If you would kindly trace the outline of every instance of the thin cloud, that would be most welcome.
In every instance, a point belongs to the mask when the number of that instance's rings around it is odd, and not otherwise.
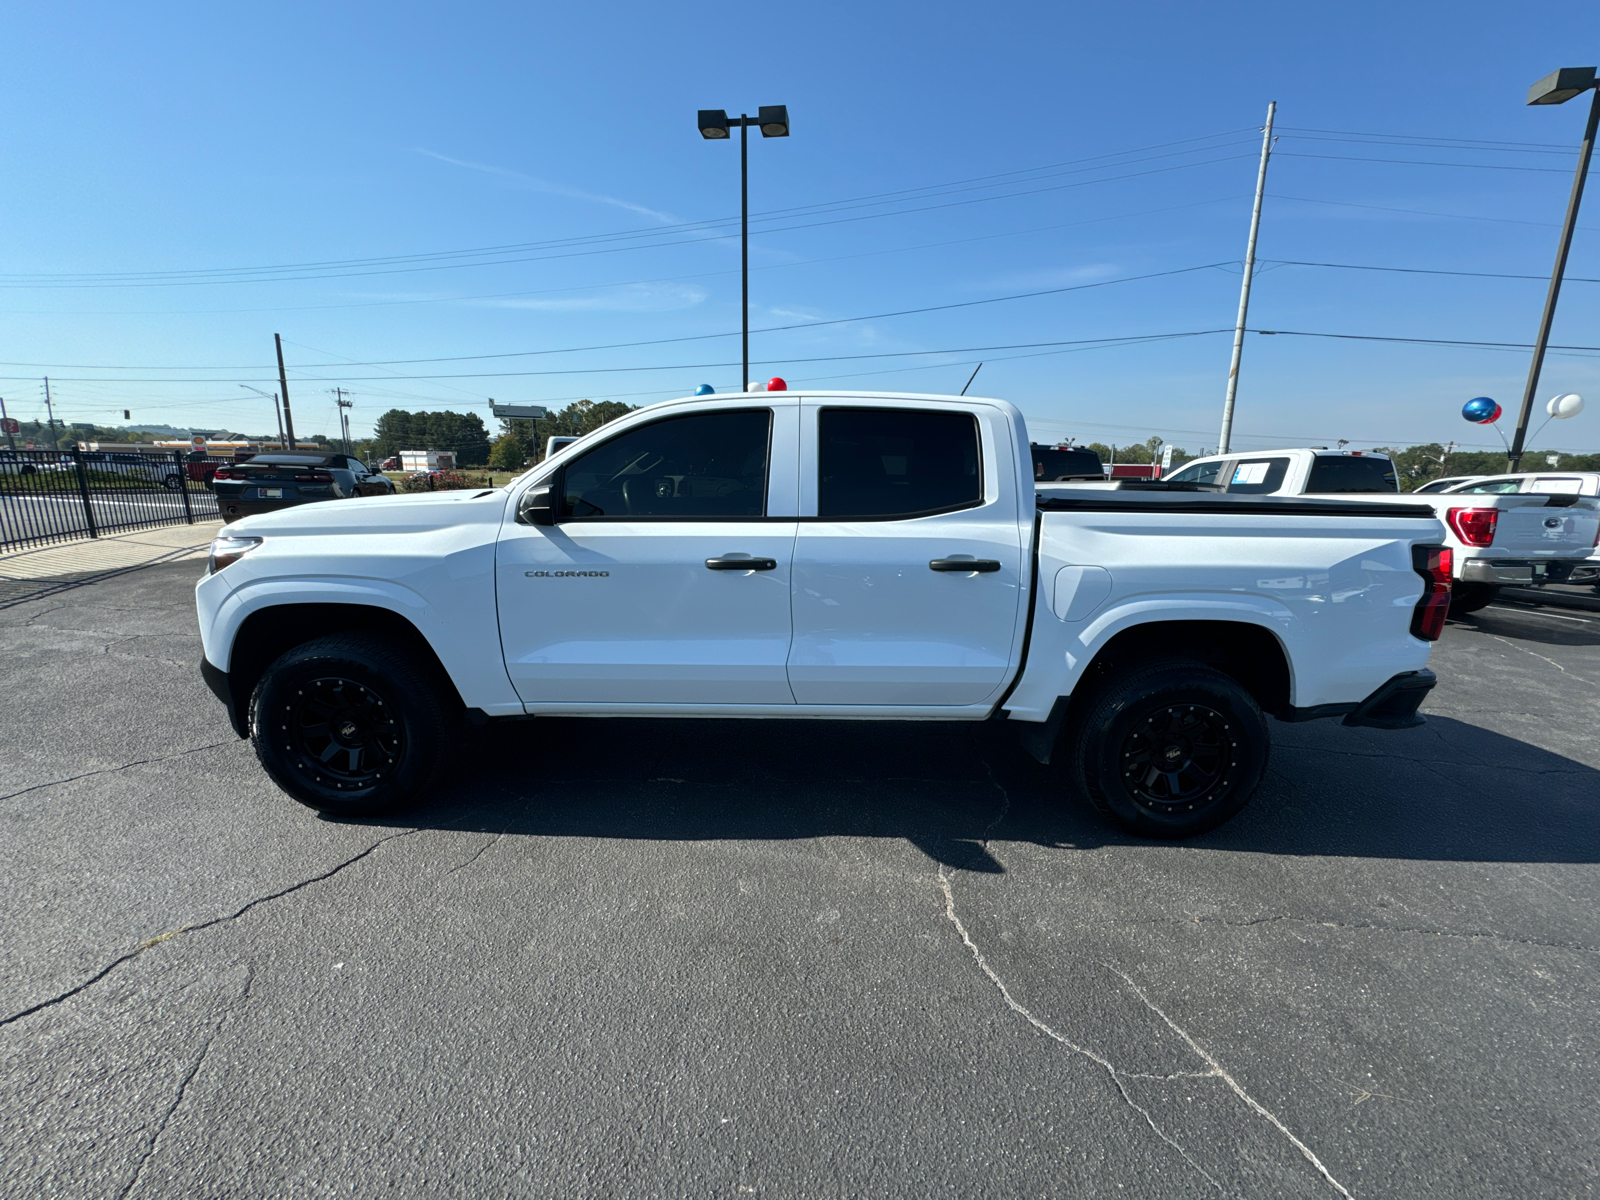
[[[512,181],[523,189],[610,206],[641,215],[664,224],[674,224],[680,221],[676,216],[621,199],[548,182],[511,169],[459,159],[419,147],[413,147],[414,152],[454,166],[490,174]]]
[[[612,312],[643,313],[677,311],[704,303],[707,293],[698,287],[630,285],[591,295],[536,299],[506,299],[481,302],[473,306],[517,310],[553,312]]]

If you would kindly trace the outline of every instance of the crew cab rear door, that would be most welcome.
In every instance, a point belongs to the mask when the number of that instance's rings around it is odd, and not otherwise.
[[[973,705],[993,701],[1009,678],[1021,622],[1020,599],[1028,581],[1022,526],[1033,519],[1031,487],[1025,513],[1019,512],[1015,439],[1003,414],[994,408],[929,401],[846,400],[804,401],[801,411],[801,518],[795,547],[793,598],[794,640],[787,673],[796,701],[803,705],[926,707]]]
[[[796,526],[797,401],[775,396],[756,404],[725,400],[672,407],[654,420],[631,424],[609,437],[600,432],[554,474],[560,512],[555,526],[504,525],[497,553],[497,583],[502,645],[509,676],[525,704],[543,711],[625,710],[642,706],[793,705],[786,669],[790,640],[790,570]]]

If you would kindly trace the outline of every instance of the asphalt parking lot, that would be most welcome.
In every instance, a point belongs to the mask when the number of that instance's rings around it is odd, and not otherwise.
[[[1020,751],[1003,725],[593,721],[524,722],[464,739],[452,781],[405,821],[330,823],[275,791],[199,681],[191,561],[156,566],[0,607],[0,820],[0,955],[0,1189],[6,1196],[1584,1196],[1599,1190],[1600,613],[1495,606],[1446,630],[1425,728],[1400,733],[1278,724],[1269,782],[1245,814],[1214,834],[1180,845],[1140,843],[1112,831]]]

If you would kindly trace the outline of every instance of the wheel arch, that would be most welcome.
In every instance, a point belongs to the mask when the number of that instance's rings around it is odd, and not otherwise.
[[[375,633],[403,645],[439,689],[440,696],[461,711],[466,707],[456,686],[430,641],[408,617],[391,609],[364,603],[293,602],[263,606],[248,613],[240,622],[232,637],[227,676],[232,696],[236,732],[245,737],[250,698],[266,669],[279,657],[295,647],[332,633]]]
[[[1267,626],[1248,621],[1220,619],[1177,619],[1140,622],[1121,630],[1099,648],[1079,678],[1072,695],[1085,695],[1094,690],[1094,684],[1112,672],[1129,670],[1145,662],[1167,658],[1184,659],[1213,667],[1237,681],[1266,713],[1281,717],[1291,712],[1292,678],[1288,652],[1276,632]]]

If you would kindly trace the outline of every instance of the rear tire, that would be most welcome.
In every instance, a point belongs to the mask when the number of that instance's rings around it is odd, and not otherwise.
[[[1196,662],[1169,660],[1139,667],[1102,685],[1089,699],[1080,719],[1065,735],[1068,779],[1106,816],[1129,832],[1146,837],[1172,839],[1189,837],[1214,829],[1239,813],[1258,788],[1268,760],[1271,735],[1256,700],[1230,676]]]
[[[1501,588],[1493,584],[1456,582],[1452,587],[1448,616],[1459,617],[1485,608],[1497,598]]]
[[[391,641],[369,634],[337,634],[319,638],[288,651],[269,667],[255,689],[250,706],[251,741],[261,763],[273,780],[295,800],[333,816],[360,817],[396,812],[415,802],[432,782],[441,766],[447,710],[434,683],[413,666],[405,652]]]

